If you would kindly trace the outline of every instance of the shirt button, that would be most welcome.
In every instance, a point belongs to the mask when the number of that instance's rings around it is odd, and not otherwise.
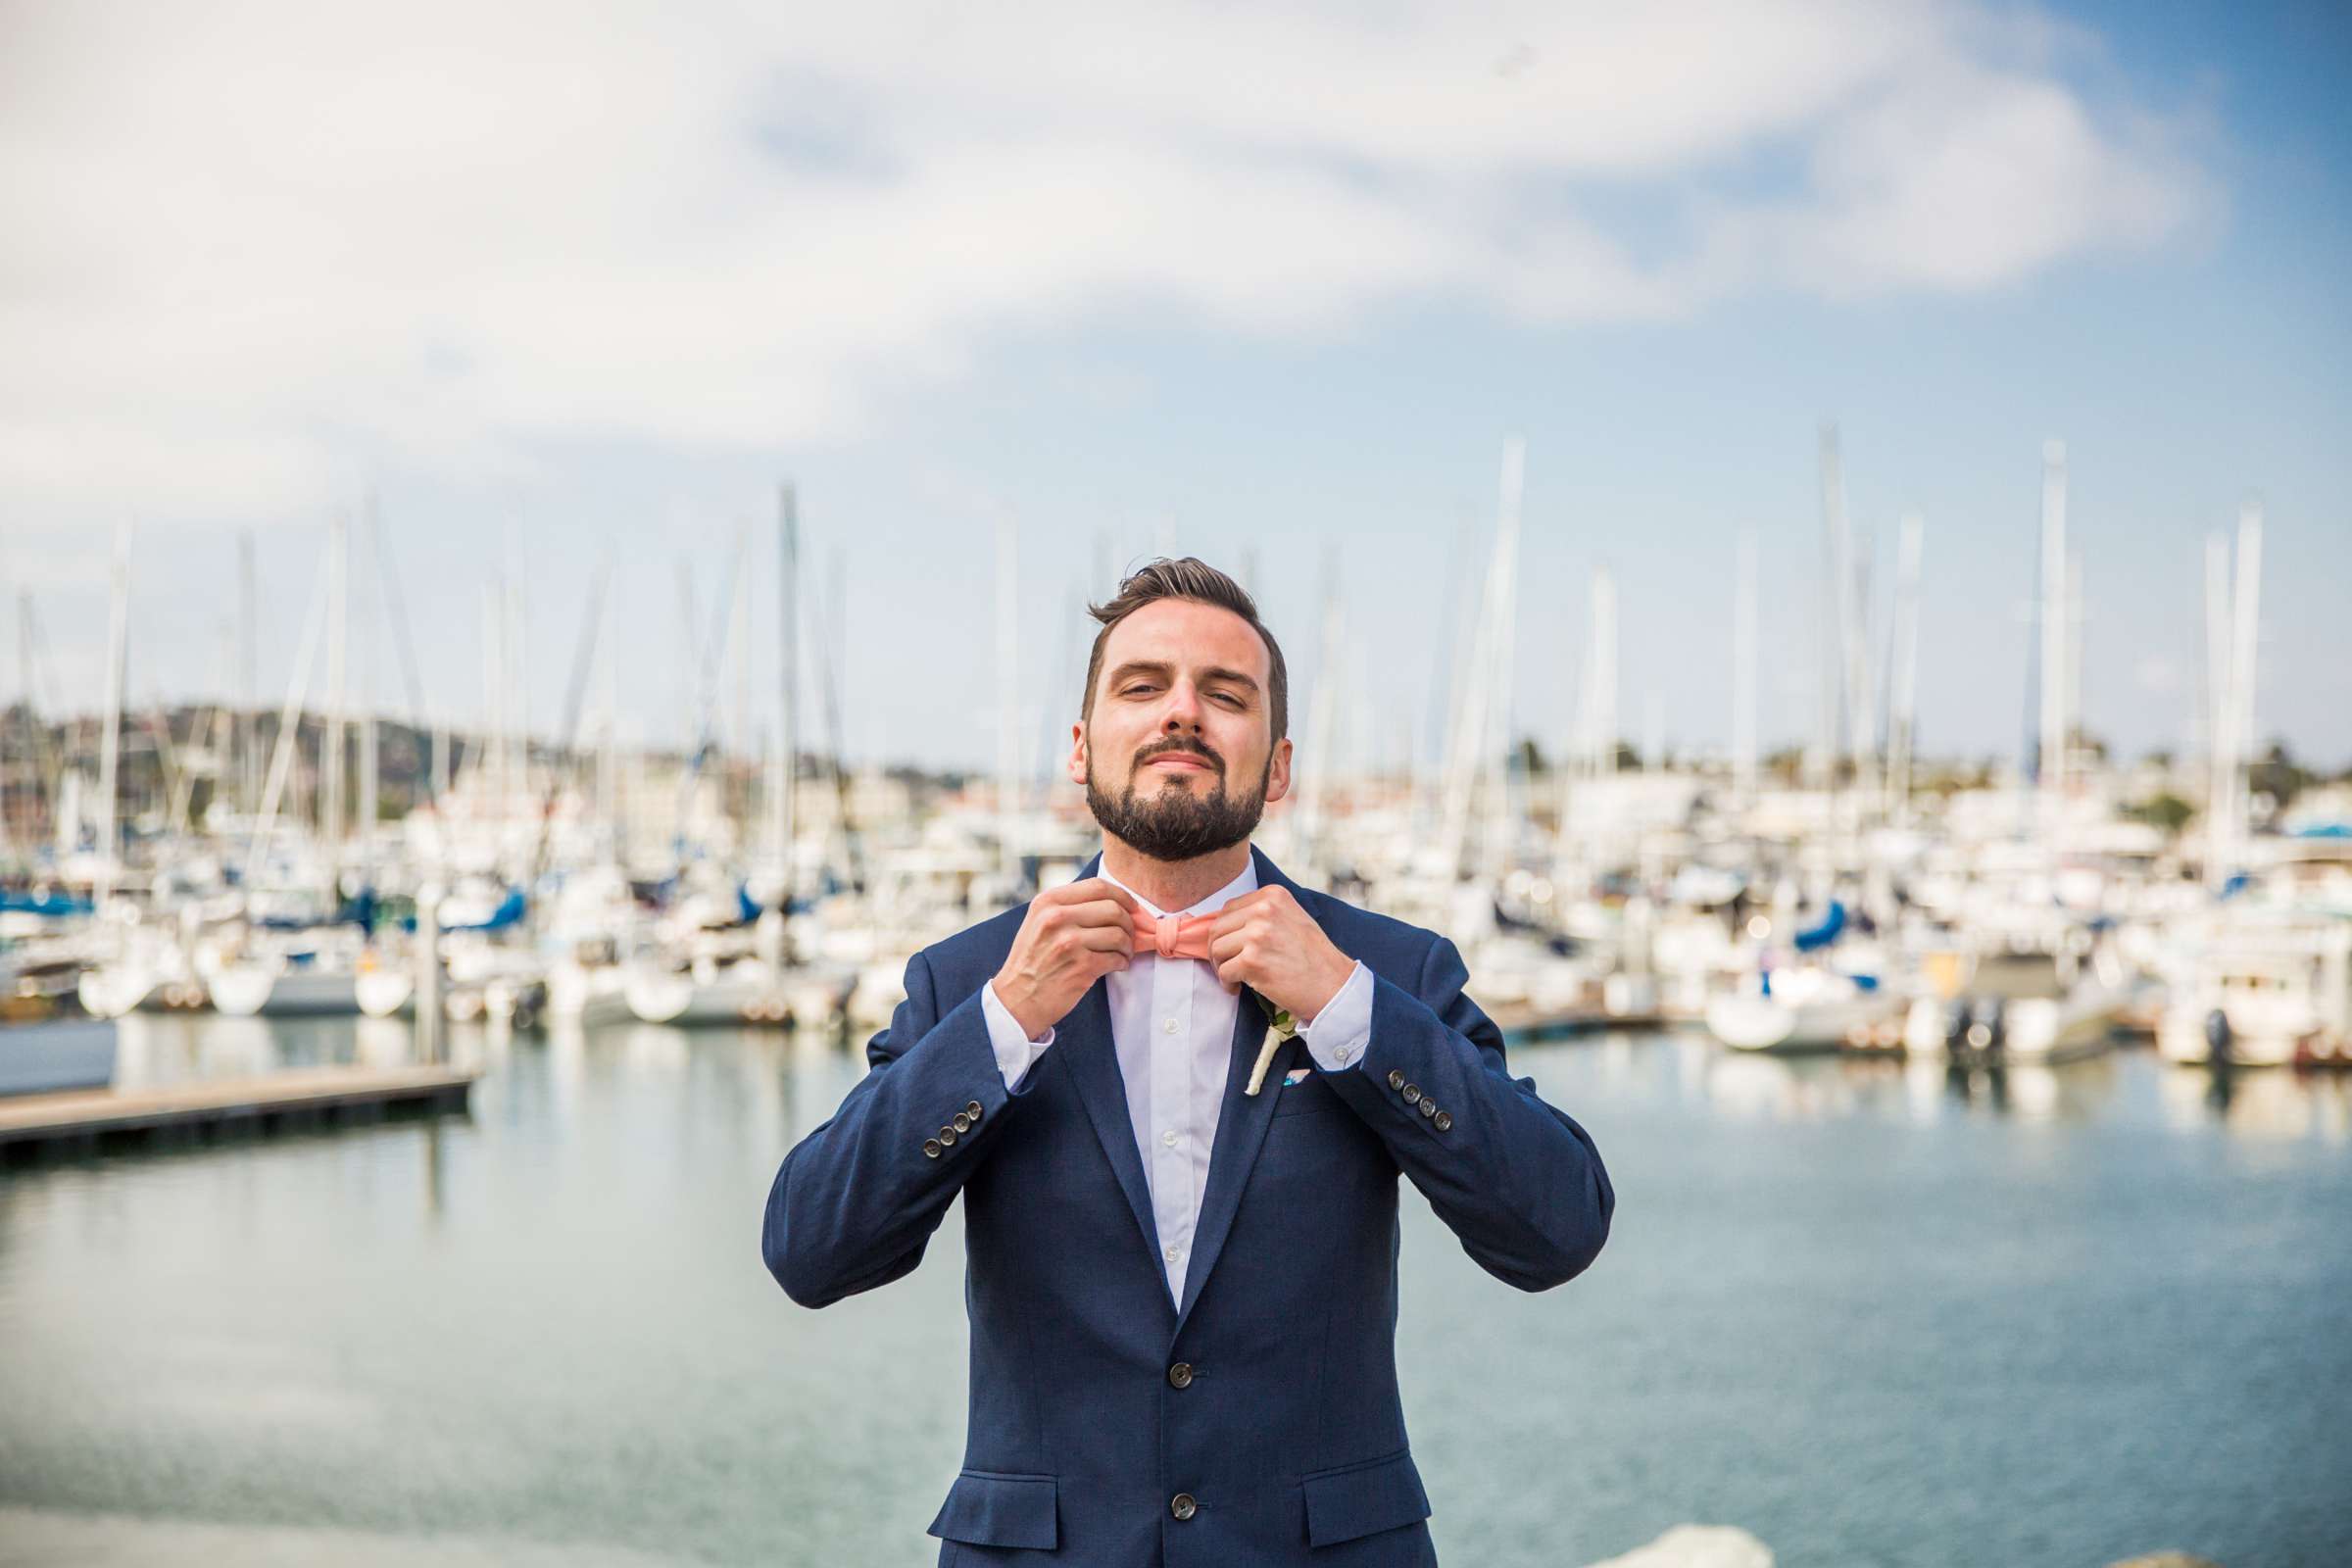
[[[1180,1493],[1172,1498],[1170,1506],[1173,1517],[1179,1521],[1185,1521],[1194,1517],[1197,1510],[1197,1502],[1193,1494]]]
[[[1344,1065],[1349,1062],[1353,1058],[1353,1048],[1342,1047],[1335,1054],[1336,1059]]]
[[[1171,1264],[1178,1260],[1181,1255],[1181,1248],[1171,1246],[1164,1250],[1164,1259]]]
[[[1172,1017],[1165,1020],[1163,1027],[1165,1033],[1174,1034],[1179,1030],[1177,1020]]]
[[[1167,1130],[1163,1132],[1161,1141],[1165,1147],[1172,1148],[1176,1147],[1179,1141],[1179,1135],[1173,1130]]]

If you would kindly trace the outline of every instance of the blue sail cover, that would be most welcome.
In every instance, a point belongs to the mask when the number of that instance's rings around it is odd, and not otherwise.
[[[523,890],[517,888],[510,890],[496,908],[483,921],[454,924],[441,928],[445,931],[494,932],[511,928],[521,921],[527,909],[527,899]]]
[[[28,913],[45,917],[92,914],[94,906],[89,902],[59,893],[35,894],[0,891],[0,912]]]
[[[1817,951],[1835,942],[1842,932],[1846,922],[1846,910],[1841,901],[1832,900],[1826,914],[1818,925],[1797,932],[1793,938],[1794,947],[1800,953]]]

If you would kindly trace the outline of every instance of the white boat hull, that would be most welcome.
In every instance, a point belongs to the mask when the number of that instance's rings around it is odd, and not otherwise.
[[[209,988],[215,1008],[229,1016],[351,1015],[360,1012],[354,974],[347,972],[272,968],[244,964],[227,964],[210,977]]]
[[[1737,1050],[1789,1054],[1838,1051],[1861,1042],[1870,1031],[1893,1018],[1901,1006],[1898,1000],[1876,993],[1860,997],[1822,1002],[1792,1003],[1759,995],[1716,996],[1706,1008],[1707,1027],[1720,1043]]]

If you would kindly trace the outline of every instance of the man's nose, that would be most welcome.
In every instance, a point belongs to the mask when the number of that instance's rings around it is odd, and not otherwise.
[[[1162,728],[1167,733],[1199,732],[1200,728],[1200,710],[1198,692],[1189,681],[1179,681],[1171,686],[1167,706],[1163,713]]]

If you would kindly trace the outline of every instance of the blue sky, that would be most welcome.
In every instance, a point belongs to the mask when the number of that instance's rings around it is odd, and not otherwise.
[[[535,718],[552,726],[593,561],[611,551],[627,618],[622,707],[640,738],[682,737],[679,562],[709,596],[744,520],[769,521],[778,479],[799,482],[811,590],[846,583],[845,731],[858,754],[983,765],[995,757],[994,577],[998,519],[1019,525],[1026,732],[1067,716],[1098,571],[1170,546],[1253,573],[1307,701],[1327,550],[1340,560],[1356,756],[1395,758],[1419,730],[1464,545],[1483,563],[1503,438],[1528,440],[1518,721],[1549,743],[1566,731],[1592,569],[1619,579],[1623,727],[1638,741],[1650,701],[1679,746],[1726,742],[1735,539],[1752,526],[1763,550],[1766,742],[1800,737],[1813,714],[1818,424],[1841,427],[1850,510],[1889,576],[1898,515],[1927,518],[1919,723],[1928,751],[2014,754],[2024,715],[2041,441],[2068,443],[2071,534],[2084,561],[2086,722],[2130,751],[2187,743],[2200,666],[2202,539],[2255,493],[2267,510],[2261,727],[2336,765],[2352,760],[2352,24],[2328,7],[1717,6],[1694,0],[1631,24],[1580,8],[1195,11],[1026,6],[987,33],[945,36],[913,13],[867,22],[616,13],[586,32],[564,12],[480,27],[429,5],[388,45],[355,21],[261,6],[195,33],[18,14],[0,120],[0,192],[36,237],[0,279],[0,324],[26,349],[0,377],[0,568],[34,597],[66,706],[95,704],[109,533],[135,517],[133,696],[208,690],[232,599],[235,530],[258,530],[265,594],[261,685],[280,698],[329,514],[372,492],[392,532],[434,703],[464,721],[481,711],[481,586],[511,558],[525,564]],[[769,534],[758,535],[760,682],[773,662]]]

